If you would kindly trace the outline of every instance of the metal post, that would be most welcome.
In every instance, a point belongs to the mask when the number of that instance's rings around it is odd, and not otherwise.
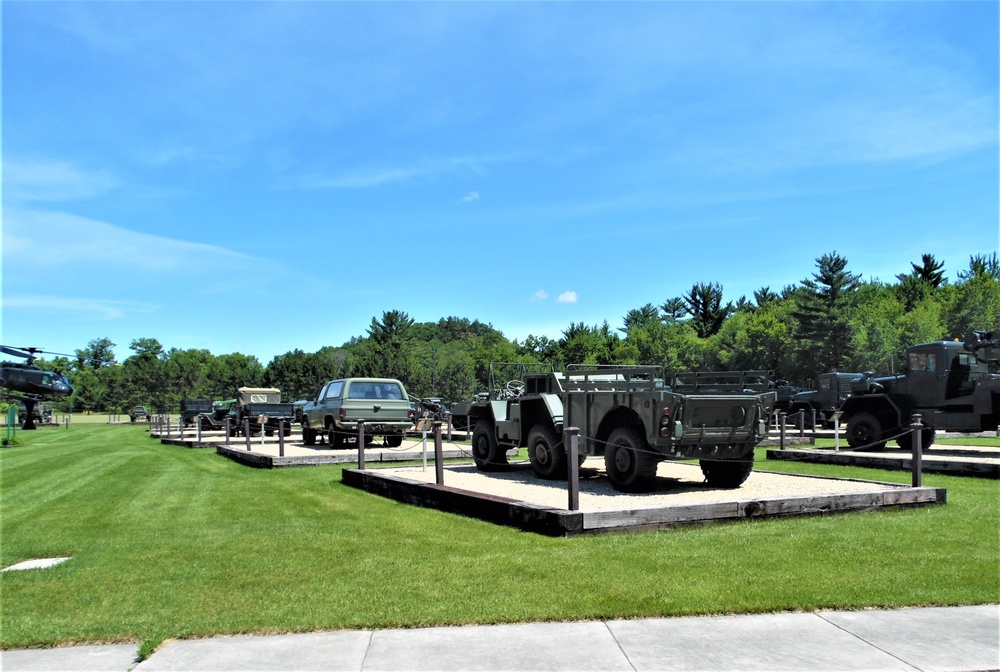
[[[439,485],[444,485],[443,452],[442,449],[442,440],[441,421],[437,420],[433,422],[434,434],[435,465],[436,469],[436,483]]]
[[[230,435],[231,433],[230,428],[230,424],[231,420],[229,416],[226,416],[224,425],[225,437],[225,444],[226,446],[230,445]]]
[[[359,419],[357,423],[358,435],[357,441],[358,443],[358,463],[360,471],[365,469],[365,438],[364,419]],[[333,430],[331,427],[331,433]],[[331,442],[332,440],[332,434],[331,436]]]
[[[837,411],[833,413],[834,419],[835,443],[835,452],[839,452],[840,443],[840,418],[843,412]]]
[[[452,435],[453,426],[451,413],[449,411],[446,415],[447,421],[447,439],[450,444],[453,440]],[[1000,435],[1000,433],[997,434]]]
[[[167,434],[167,438],[170,439],[171,437],[171,423],[170,425],[169,417],[167,417],[166,420]]]
[[[779,450],[785,450],[786,432],[786,414],[783,410],[779,414],[780,436]]]
[[[182,442],[184,439],[184,431],[185,427],[184,426],[183,419],[179,417],[178,423],[179,437]]]
[[[284,420],[279,419],[278,425],[279,447],[279,457],[284,457],[285,446],[284,435],[285,435],[284,428]]]
[[[426,472],[427,462],[427,437],[426,424],[424,424],[422,431],[422,453],[423,471]]]
[[[579,429],[575,427],[571,427],[566,430],[568,437],[568,507],[570,511],[575,511],[579,510],[579,462],[578,457],[579,453],[578,442]]]
[[[812,427],[814,435],[814,437],[817,430],[817,417],[816,410],[814,407],[811,412],[812,412]]]
[[[922,487],[922,420],[920,414],[914,414],[912,418],[913,447],[912,464],[912,487]]]
[[[251,450],[251,438],[249,418],[244,418],[243,428],[245,439],[245,443],[246,449],[249,453]]]
[[[200,418],[199,418],[196,424],[196,440],[199,445],[201,442],[201,423]]]
[[[805,417],[805,413],[804,409],[800,409],[798,422],[799,428],[799,437],[804,439]]]

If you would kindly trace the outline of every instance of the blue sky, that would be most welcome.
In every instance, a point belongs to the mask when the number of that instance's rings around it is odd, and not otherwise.
[[[311,351],[365,334],[372,318],[395,308],[422,322],[453,315],[491,323],[509,337],[558,336],[572,322],[620,324],[627,310],[681,295],[698,282],[719,282],[730,301],[767,285],[776,291],[812,275],[817,257],[836,250],[862,277],[891,281],[925,253],[934,253],[953,280],[971,256],[998,250],[998,2],[337,3],[329,2],[2,2],[2,343],[70,353],[95,338],[110,337],[122,361],[133,338],[156,337],[164,346],[256,355],[263,363],[294,348]]]

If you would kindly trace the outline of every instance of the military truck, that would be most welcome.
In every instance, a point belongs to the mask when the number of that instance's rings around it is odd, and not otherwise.
[[[204,413],[212,413],[213,409],[213,403],[211,399],[193,398],[183,398],[180,403],[181,419],[184,426],[189,426],[195,423],[199,416]]]
[[[249,420],[249,430],[251,435],[258,435],[262,432],[270,437],[277,431],[279,422],[284,422],[284,436],[291,434],[291,426],[295,416],[294,404],[281,402],[281,391],[276,388],[261,388],[239,387],[236,402],[231,414],[230,435],[234,436],[244,431],[244,423]]]
[[[832,427],[834,423],[834,413],[838,411],[851,392],[851,386],[852,382],[861,378],[864,373],[837,372],[821,373],[817,378],[817,389],[802,391],[792,395],[787,412],[792,415],[804,410],[806,422],[811,423],[815,411],[816,422],[820,425],[826,427]]]
[[[988,363],[1000,362],[1000,332],[972,331],[966,333],[964,341],[941,341],[913,346],[907,349],[905,372],[899,375],[876,378],[870,372],[852,382],[852,391],[841,407],[846,428],[847,441],[852,448],[883,449],[887,441],[894,438],[900,447],[907,450],[912,449],[913,432],[908,431],[913,414],[920,415],[924,428],[921,433],[922,446],[928,446],[933,442],[936,430],[962,432],[996,431],[1000,422],[1000,375],[990,373]]]
[[[358,420],[365,420],[366,441],[377,435],[382,436],[388,448],[401,446],[405,432],[413,425],[414,415],[410,400],[403,385],[399,380],[386,378],[348,378],[331,381],[322,387],[316,397],[302,408],[301,421],[303,444],[314,445],[319,436],[327,436],[332,449],[343,448],[348,439],[357,435]]]
[[[138,420],[144,420],[148,422],[150,419],[150,413],[147,407],[143,405],[136,405],[129,411],[130,422],[134,423]]]
[[[766,436],[768,419],[777,395],[768,389],[766,372],[674,375],[668,383],[660,366],[569,366],[565,372],[541,371],[532,366],[492,363],[489,370],[490,390],[486,397],[456,403],[451,409],[455,425],[472,429],[472,455],[479,470],[494,471],[508,467],[507,451],[526,447],[530,463],[537,476],[544,479],[566,479],[568,459],[562,431],[567,427],[579,427],[581,463],[586,456],[603,456],[609,481],[619,491],[642,491],[653,487],[658,461],[698,459],[707,482],[714,487],[738,488],[752,472],[755,445]],[[513,366],[519,375],[509,373]]]

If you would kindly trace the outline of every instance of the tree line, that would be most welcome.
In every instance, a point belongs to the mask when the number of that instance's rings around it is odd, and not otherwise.
[[[1000,330],[1000,264],[996,255],[974,255],[952,283],[945,278],[944,264],[928,253],[892,282],[865,280],[848,269],[848,261],[834,251],[816,259],[816,270],[811,276],[777,291],[764,287],[735,301],[725,301],[721,284],[699,281],[684,295],[626,310],[621,325],[570,323],[558,339],[530,335],[522,342],[507,339],[500,330],[474,319],[452,316],[418,324],[403,311],[390,310],[372,319],[365,335],[309,353],[296,349],[274,357],[266,366],[254,357],[237,353],[216,355],[202,349],[166,349],[156,338],[137,338],[128,345],[133,354],[118,363],[109,338],[96,338],[76,351],[76,359],[39,360],[39,365],[66,372],[75,390],[56,406],[63,411],[123,411],[140,403],[160,412],[176,412],[183,397],[231,399],[239,386],[280,388],[286,401],[313,397],[325,381],[348,376],[394,377],[403,381],[411,395],[459,400],[487,387],[489,362],[544,363],[558,370],[570,363],[609,364],[657,364],[669,371],[712,370],[769,370],[773,377],[807,387],[816,375],[827,371],[873,371],[882,375],[899,370],[908,345],[961,336],[969,329]]]

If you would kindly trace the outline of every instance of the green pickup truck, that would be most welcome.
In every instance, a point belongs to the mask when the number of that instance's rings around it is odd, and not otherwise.
[[[364,420],[366,439],[378,435],[384,437],[387,446],[394,447],[401,445],[405,432],[413,425],[414,417],[409,398],[402,383],[398,380],[383,378],[349,378],[327,382],[313,400],[303,406],[301,420],[303,444],[314,445],[318,437],[327,436],[331,448],[343,448],[347,439],[356,436],[358,421]]]

